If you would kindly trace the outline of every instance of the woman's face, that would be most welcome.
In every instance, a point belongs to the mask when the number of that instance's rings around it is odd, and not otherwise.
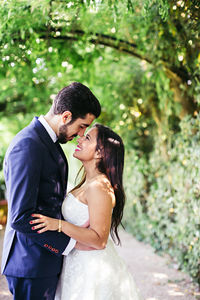
[[[93,128],[89,130],[85,136],[79,138],[78,140],[78,144],[73,155],[76,158],[82,161],[90,161],[96,158],[97,158],[97,153],[96,149],[97,141],[97,128]]]

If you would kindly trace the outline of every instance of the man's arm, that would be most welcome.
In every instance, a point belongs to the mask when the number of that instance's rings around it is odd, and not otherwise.
[[[43,158],[40,152],[41,152],[37,144],[31,139],[27,139],[21,141],[18,145],[13,148],[6,158],[5,163],[5,177],[7,189],[7,195],[9,203],[9,220],[13,229],[25,234],[36,243],[57,255],[62,255],[62,253],[68,245],[70,238],[62,233],[54,232],[46,232],[40,236],[37,232],[33,232],[29,223],[32,219],[31,214],[36,213],[38,193],[39,189],[41,172],[43,167],[42,160]]]

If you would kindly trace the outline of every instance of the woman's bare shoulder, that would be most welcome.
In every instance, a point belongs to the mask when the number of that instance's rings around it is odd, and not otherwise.
[[[95,181],[94,179],[91,183],[88,184],[87,191],[88,196],[92,198],[96,197],[95,198],[103,197],[104,199],[108,198],[112,200],[113,203],[114,201],[114,191],[112,186],[108,178],[104,175],[97,177]]]
[[[87,189],[91,191],[100,190],[106,191],[108,192],[109,190],[113,190],[112,186],[109,180],[106,176],[102,174],[103,175],[101,175],[97,177],[89,183],[87,188],[89,188]]]

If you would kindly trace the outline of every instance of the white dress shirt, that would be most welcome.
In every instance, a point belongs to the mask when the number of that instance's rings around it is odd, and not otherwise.
[[[54,131],[45,119],[43,115],[41,115],[38,119],[44,127],[53,141],[55,143],[57,140],[58,139],[56,133]],[[71,238],[69,242],[69,243],[66,248],[62,254],[64,255],[68,255],[69,253],[74,247],[76,243],[76,241],[75,240]]]

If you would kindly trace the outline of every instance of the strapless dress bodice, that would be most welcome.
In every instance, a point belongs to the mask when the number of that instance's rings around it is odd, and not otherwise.
[[[77,199],[72,193],[69,193],[66,197],[62,205],[62,212],[64,219],[71,223],[72,223],[75,225],[80,226],[87,222],[89,219],[89,215],[88,206],[82,202]]]

